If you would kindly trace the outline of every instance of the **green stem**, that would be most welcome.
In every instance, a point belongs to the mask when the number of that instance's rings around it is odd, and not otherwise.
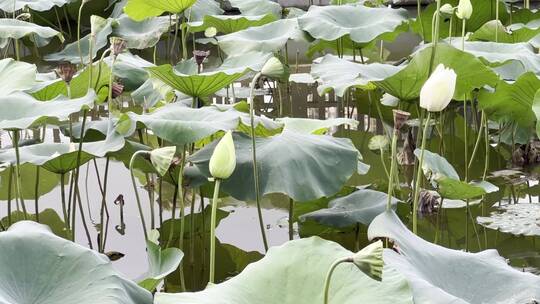
[[[84,65],[84,63],[81,45],[81,23],[82,13],[85,3],[86,5],[87,0],[82,0],[81,4],[79,8],[78,14],[77,25],[77,44],[78,52],[80,59],[80,64],[83,65]]]
[[[471,166],[475,157],[481,141],[483,133],[485,120],[484,115],[485,117],[485,113],[486,112],[482,111],[481,121],[480,123],[480,127],[478,131],[477,139],[476,139],[472,154],[467,167],[470,169]]]
[[[342,258],[333,262],[333,263],[328,271],[325,279],[324,288],[324,304],[328,304],[329,302],[329,290],[331,279],[333,273],[337,267],[339,265],[343,263],[348,263],[352,262],[351,258],[349,257],[345,257],[347,258]]]
[[[16,159],[16,165],[15,169],[16,179],[16,183],[17,193],[20,200],[22,209],[24,214],[23,215],[25,220],[27,220],[27,213],[25,204],[22,193],[21,185],[20,164],[19,138],[19,130],[14,130],[13,133],[13,145],[15,149]]]
[[[259,222],[265,250],[266,252],[268,249],[268,245],[264,225],[262,214],[261,204],[260,197],[260,190],[258,170],[256,154],[256,140],[254,116],[254,102],[255,104],[254,93],[255,85],[262,74],[259,72],[255,76],[251,82],[250,87],[250,126],[252,145],[252,156],[253,168],[254,184],[256,200],[256,204],[258,213]]]
[[[399,130],[395,129],[394,128],[394,133],[392,138],[391,153],[392,154],[391,161],[391,166],[389,175],[389,179],[387,205],[386,210],[388,211],[392,209],[391,203],[392,201],[392,197],[394,185],[393,180],[394,182],[394,172],[396,169],[397,160],[396,154],[397,146],[397,142],[399,134]],[[382,149],[381,152],[382,154]]]
[[[420,189],[421,178],[423,170],[422,169],[423,165],[425,148],[427,136],[427,132],[431,115],[431,112],[428,111],[427,119],[426,119],[423,131],[421,149],[420,157],[418,165],[414,191],[413,202],[413,233],[417,235],[417,217],[418,201],[419,197]]]
[[[145,240],[149,239],[147,233],[146,229],[146,225],[144,216],[138,191],[134,173],[134,162],[137,156],[140,155],[144,155],[150,153],[147,151],[142,151],[142,150],[134,153],[130,159],[129,168],[131,176],[132,183],[135,194],[137,204],[142,227],[144,234]]]
[[[39,192],[40,172],[40,167],[38,166],[36,166],[36,179],[34,191],[35,201],[34,200],[35,206],[35,214],[36,220],[38,223],[40,222],[39,217]]]
[[[289,240],[293,240],[294,238],[293,224],[294,208],[294,200],[291,198],[289,198],[289,213],[288,224]]]
[[[114,77],[113,69],[116,61],[116,56],[113,56],[110,69],[109,83],[108,94],[108,104],[109,118],[111,118],[112,110],[113,110],[112,105],[113,102],[112,89]]]
[[[465,48],[465,39],[466,23],[466,19],[463,19],[462,22],[462,33],[461,48],[463,52]]]
[[[220,185],[221,181],[219,179],[215,179],[215,184],[212,203],[212,207],[210,231],[210,264],[209,283],[214,283],[215,281],[215,233],[216,225],[217,209],[219,193]]]

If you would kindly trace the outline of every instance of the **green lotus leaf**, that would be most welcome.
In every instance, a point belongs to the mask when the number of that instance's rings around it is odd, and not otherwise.
[[[300,220],[304,221],[309,220],[315,221],[326,226],[337,228],[344,228],[358,224],[369,225],[374,218],[386,210],[388,195],[382,192],[368,189],[360,189],[346,196],[334,199],[328,203],[328,208],[322,209],[312,212],[300,216]],[[391,202],[394,209],[399,200],[392,198]]]
[[[152,164],[160,176],[164,176],[169,169],[171,165],[176,152],[176,146],[167,146],[169,147],[164,147],[152,150],[150,153],[150,159]]]
[[[338,192],[348,180],[357,170],[359,153],[348,139],[334,138],[330,136],[312,135],[290,131],[284,131],[283,133],[267,138],[256,138],[258,164],[260,177],[260,194],[282,193],[299,202],[314,200],[321,197],[330,196]],[[231,177],[223,181],[221,186],[223,191],[240,200],[255,200],[251,145],[251,138],[245,134],[235,133],[234,138],[237,160],[236,168]],[[209,160],[218,141],[214,141],[192,156],[190,160],[208,177],[210,176],[208,166]],[[276,158],[276,154],[282,157]],[[304,183],[307,179],[310,183]]]
[[[203,20],[205,16],[210,15],[222,15],[225,11],[221,8],[219,3],[214,0],[198,0],[191,6],[189,11],[187,14],[190,22],[201,21]]]
[[[128,48],[133,49],[146,49],[155,46],[159,41],[162,35],[168,31],[171,25],[169,17],[155,17],[139,22],[134,21],[126,15],[123,15],[116,20],[118,24],[113,30],[114,35],[122,38],[127,41]]]
[[[481,187],[474,185],[458,180],[446,177],[441,178],[437,179],[438,187],[439,185],[438,193],[444,198],[455,200],[464,200],[478,198],[481,196],[486,194],[486,191]]]
[[[475,89],[488,85],[494,87],[498,80],[498,76],[473,55],[462,51],[447,44],[439,43],[434,60],[434,67],[442,63],[447,67],[451,68],[457,73],[457,81],[454,99],[459,100],[463,100],[465,96]],[[375,82],[388,93],[402,100],[413,100],[418,98],[420,90],[427,79],[429,75],[431,56],[434,47],[431,45],[417,52],[407,66],[396,74],[382,81]]]
[[[84,247],[54,235],[48,227],[34,222],[22,221],[11,226],[8,231],[0,233],[0,265],[2,269],[0,276],[1,285],[0,292],[0,302],[9,303],[26,303],[30,302],[46,304],[59,303],[105,303],[128,304],[136,303],[145,304],[152,304],[152,295],[124,277],[115,270],[106,256]],[[49,281],[54,277],[54,285]]]
[[[393,211],[388,211],[375,218],[368,230],[368,238],[386,237],[393,240],[399,249],[399,253],[387,248],[384,253],[384,260],[387,265],[396,269],[406,278],[413,292],[414,302],[418,304],[433,303],[434,299],[440,304],[461,303],[526,303],[532,299],[540,299],[540,277],[536,275],[512,268],[495,250],[488,250],[477,253],[470,253],[459,250],[448,249],[428,242],[410,232]]]
[[[17,61],[11,58],[7,58],[0,61],[0,78],[3,80],[0,83],[0,90],[4,95],[8,95],[13,92],[32,88],[36,80],[36,76],[37,68],[35,65]]]
[[[365,64],[355,63],[327,53],[318,63],[318,60],[312,65],[311,74],[315,80],[319,83],[318,90],[319,95],[323,95],[333,90],[338,96],[342,97],[349,88],[354,87],[370,90],[377,88],[373,82],[382,81],[390,77],[403,70],[403,67],[398,67],[393,65],[377,63]]]
[[[303,40],[304,34],[299,28],[297,18],[292,19],[282,19],[260,26],[250,28],[230,34],[217,37],[219,47],[228,55],[235,55],[250,52],[274,53],[283,48],[289,40]]]
[[[447,177],[453,179],[459,180],[460,178],[457,172],[453,166],[443,157],[436,153],[434,153],[428,150],[424,150],[423,170],[425,175],[430,179],[436,179],[442,176]],[[418,159],[421,153],[421,149],[417,149],[413,152]]]
[[[125,86],[124,91],[130,91],[135,90],[145,83],[149,78],[149,74],[146,68],[155,67],[154,64],[140,57],[129,52],[125,52],[118,55],[114,65],[114,74],[121,82]],[[109,70],[112,63],[111,57],[104,60],[107,63]]]
[[[471,35],[468,40],[473,41],[477,40],[482,41],[495,41],[495,32],[497,32],[497,42],[506,43],[512,43],[527,42],[539,34],[540,34],[540,28],[537,24],[537,21],[534,21],[529,24],[513,24],[507,27],[506,27],[499,21],[493,20],[486,23]]]
[[[489,115],[490,119],[501,122],[505,122],[509,121],[517,123],[518,125],[526,128],[533,127],[536,121],[536,118],[532,108],[535,95],[540,86],[540,79],[532,72],[527,72],[519,77],[514,83],[508,83],[501,80],[496,87],[495,92],[490,92],[486,90],[482,90],[478,96],[479,107]]]
[[[183,12],[188,8],[192,6],[197,0],[155,0],[151,1],[143,0],[129,0],[124,8],[124,12],[132,19],[136,21],[142,21],[145,19],[159,16],[166,12],[174,14],[179,14]]]
[[[0,43],[2,46],[7,39],[20,39],[29,36],[32,41],[39,47],[46,45],[52,38],[57,37],[62,43],[64,40],[63,35],[59,32],[49,27],[41,26],[33,23],[11,18],[0,18]]]
[[[471,16],[466,23],[466,32],[474,32],[477,30],[487,22],[495,19],[495,2],[488,0],[479,0],[475,1],[471,1],[473,12]],[[432,42],[432,25],[433,15],[438,4],[432,3],[421,12],[421,18],[417,18],[415,22],[411,23],[411,28],[417,33],[424,37],[424,41]],[[509,8],[505,1],[498,1],[497,3],[499,7],[499,19],[505,25],[510,17]],[[441,18],[439,30],[439,37],[444,38],[448,37],[450,21],[449,23],[449,17]],[[453,23],[453,36],[461,36],[461,21],[454,14]],[[441,5],[448,3],[453,7],[457,7],[459,0],[442,0]],[[519,22],[516,18],[511,18],[517,20],[513,22]],[[456,40],[460,40],[458,37]]]
[[[511,204],[497,207],[498,210],[494,211],[487,217],[477,217],[477,222],[484,227],[491,229],[498,230],[504,233],[509,233],[520,236],[540,236],[540,217],[538,216],[540,213],[540,204],[519,203],[517,204]]]
[[[27,164],[22,164],[20,168],[22,197],[26,200],[35,199],[36,195],[35,187],[37,178],[37,168],[35,165]],[[4,201],[18,197],[15,190],[15,167],[11,167],[0,172],[0,200]],[[56,188],[59,184],[59,176],[53,173],[45,170],[40,170],[37,196],[41,196],[50,192]],[[11,187],[11,195],[7,195],[10,193],[10,177],[12,178]]]
[[[200,292],[172,294],[162,293],[156,294],[155,304],[189,303],[193,304],[230,303],[244,304],[253,303],[268,304],[273,303],[294,304],[322,303],[325,277],[330,265],[337,260],[354,254],[333,242],[316,237],[296,240],[277,247],[272,247],[263,259],[250,265],[240,274],[223,283],[215,285]],[[392,268],[384,267],[382,283],[372,279],[351,263],[341,265],[336,269],[332,278],[329,297],[330,303],[370,303],[374,304],[385,303],[413,303],[412,294],[404,278]],[[280,277],[288,279],[275,279]]]
[[[93,107],[96,96],[94,91],[90,90],[86,96],[80,98],[70,99],[62,96],[50,101],[44,102],[38,101],[28,94],[17,92],[8,96],[0,97],[0,128],[5,129],[25,129],[36,126],[39,126],[45,123],[57,123],[60,121],[67,120],[70,115],[78,112],[84,109],[89,109]]]
[[[108,37],[113,31],[113,25],[116,21],[111,18],[105,19],[96,16],[98,22],[96,22],[96,31],[95,38],[92,43],[92,59],[95,59],[99,51],[108,44]],[[81,59],[79,53],[79,45],[77,41],[65,46],[63,50],[59,52],[43,56],[43,59],[47,61],[67,61],[76,64],[81,64]],[[80,46],[83,64],[88,64],[90,55],[89,51],[91,35],[89,34],[80,39]]]
[[[248,71],[231,71],[223,70],[212,72],[206,72],[197,74],[197,68],[196,63],[192,60],[188,60],[180,63],[175,67],[168,64],[154,67],[147,68],[152,78],[156,78],[173,88],[187,95],[194,97],[205,97],[209,96],[233,82],[245,74]]]
[[[263,15],[269,13],[274,14],[277,18],[281,18],[282,14],[282,8],[280,4],[273,1],[267,0],[229,0],[232,7],[238,8],[243,15],[252,16]]]
[[[67,239],[71,236],[68,230],[67,232],[65,224],[58,214],[54,209],[47,208],[42,211],[38,214],[40,223],[48,226],[52,231],[56,235],[63,238]],[[15,211],[11,213],[11,218],[12,224],[17,222],[24,221],[25,219],[24,213],[21,211]],[[9,227],[9,220],[7,216],[0,220],[0,221],[4,227]],[[26,214],[26,218],[33,221],[37,221],[37,218],[35,214]]]
[[[358,126],[359,122],[357,120],[346,118],[336,118],[323,120],[302,118],[292,118],[287,117],[278,119],[278,122],[283,123],[285,130],[308,134],[324,134],[331,128],[343,125],[346,125],[354,128]]]
[[[407,22],[408,16],[406,9],[395,9],[384,7],[369,7],[360,5],[356,6],[347,5],[327,6],[310,6],[309,11],[297,19],[301,29],[307,32],[314,38],[326,41],[334,41],[342,37],[347,36],[360,46],[364,46],[377,39],[392,39],[397,37],[399,31],[395,31],[398,27]]]
[[[243,30],[252,27],[260,26],[272,22],[276,20],[276,16],[270,13],[264,15],[254,16],[232,15],[205,15],[203,21],[197,22],[193,22],[188,25],[191,32],[200,32],[205,30],[210,27],[216,28],[218,32],[228,34]]]
[[[77,1],[75,0],[0,0],[0,10],[5,11],[3,12],[13,13],[14,11],[18,11],[26,7],[34,11],[44,12],[50,10],[54,7],[61,7],[67,4],[72,3]]]

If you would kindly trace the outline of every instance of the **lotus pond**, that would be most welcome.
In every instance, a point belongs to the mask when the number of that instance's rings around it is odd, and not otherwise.
[[[480,303],[531,304],[540,302],[540,79],[540,14],[529,1],[445,0],[410,2],[371,0],[294,1],[246,0],[0,0],[0,245],[0,304],[61,303],[211,304],[286,303]]]

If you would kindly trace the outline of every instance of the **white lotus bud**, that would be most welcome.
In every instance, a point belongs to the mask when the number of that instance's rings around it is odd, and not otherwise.
[[[469,19],[471,16],[473,12],[473,8],[471,3],[470,0],[460,0],[457,9],[456,14],[458,18],[463,19]]]
[[[226,179],[230,177],[234,171],[236,166],[236,156],[234,143],[231,130],[230,132],[229,130],[216,146],[212,155],[210,159],[209,165],[209,169],[212,176],[217,179]]]
[[[439,64],[432,74],[424,84],[420,92],[420,106],[425,109],[431,112],[439,112],[446,108],[452,99],[455,91],[457,76],[453,69],[446,68],[443,64]]]
[[[284,79],[288,78],[289,74],[289,72],[287,68],[278,58],[274,57],[272,57],[266,62],[261,71],[262,74],[267,77],[274,79]]]
[[[374,280],[381,281],[384,264],[383,257],[383,244],[380,240],[376,242],[369,245],[355,254],[352,258],[352,262],[364,273]]]

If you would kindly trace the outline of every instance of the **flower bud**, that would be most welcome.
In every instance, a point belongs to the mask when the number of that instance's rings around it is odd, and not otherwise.
[[[420,92],[420,106],[425,109],[431,112],[439,112],[445,109],[452,99],[455,91],[457,76],[453,69],[447,68],[442,64],[439,64],[435,70],[429,78],[424,84]]]
[[[406,122],[410,116],[410,114],[411,113],[400,110],[393,110],[394,125],[394,129],[396,130],[400,130]]]
[[[77,70],[76,66],[68,62],[66,62],[59,64],[59,65],[55,71],[58,76],[67,84],[69,84],[73,78],[77,71]]]
[[[458,18],[462,19],[466,19],[466,20],[470,18],[473,12],[473,8],[471,3],[470,0],[460,0],[458,5],[457,8],[456,14]]]
[[[217,29],[214,27],[208,27],[204,32],[205,37],[210,38],[215,37],[217,34]]]
[[[273,79],[280,80],[288,78],[289,74],[288,68],[277,58],[276,57],[272,57],[266,62],[261,71],[262,75]]]
[[[229,130],[216,146],[212,155],[210,159],[209,165],[209,169],[212,176],[217,179],[226,179],[230,177],[234,171],[236,166],[236,156],[234,143],[231,130],[230,132]]]
[[[118,37],[113,37],[110,39],[111,47],[111,51],[113,55],[113,56],[117,56],[121,53],[127,48],[127,44],[126,40],[123,39]]]
[[[384,265],[383,256],[383,245],[381,240],[376,242],[369,245],[355,254],[352,258],[352,262],[365,274],[371,278],[378,281],[382,281],[382,274]]]
[[[173,161],[176,151],[176,147],[171,146],[156,149],[150,152],[150,159],[152,164],[160,176],[164,176],[167,172]]]

